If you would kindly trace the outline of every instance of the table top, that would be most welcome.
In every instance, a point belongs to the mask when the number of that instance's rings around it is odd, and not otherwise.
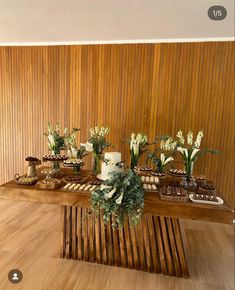
[[[232,224],[234,213],[233,208],[225,202],[223,205],[208,205],[190,202],[166,201],[160,199],[157,192],[145,192],[145,200],[144,213],[149,214],[168,217],[200,220],[221,223]],[[16,184],[14,180],[13,180],[0,186],[0,199],[9,199],[13,200],[46,203],[56,204],[60,205],[77,206],[90,207],[90,193],[86,192],[75,192],[65,191],[61,188],[52,190],[40,190],[35,188],[35,186],[27,186]]]

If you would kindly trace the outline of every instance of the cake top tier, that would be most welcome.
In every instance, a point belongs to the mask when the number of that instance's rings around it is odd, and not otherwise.
[[[110,161],[115,161],[116,163],[121,161],[121,153],[119,152],[106,152],[104,156],[104,158]]]

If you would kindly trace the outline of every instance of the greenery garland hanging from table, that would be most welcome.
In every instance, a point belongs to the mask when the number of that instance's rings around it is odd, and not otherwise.
[[[122,227],[125,221],[128,217],[131,225],[136,225],[140,220],[144,207],[144,192],[141,183],[140,177],[134,174],[133,170],[129,170],[125,172],[118,172],[112,173],[110,179],[106,180],[102,186],[91,193],[91,202],[92,210],[95,214],[99,214],[102,209],[103,218],[105,225],[109,222],[111,217],[113,216],[112,223],[113,227],[121,226]]]

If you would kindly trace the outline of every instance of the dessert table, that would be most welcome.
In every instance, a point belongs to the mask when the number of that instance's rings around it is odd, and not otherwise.
[[[61,224],[60,235],[60,257],[62,258],[82,260],[92,262],[124,267],[168,275],[187,278],[189,275],[184,247],[179,220],[180,218],[187,219],[221,223],[232,224],[234,211],[225,201],[223,205],[212,205],[198,204],[190,202],[166,201],[160,199],[158,193],[154,192],[146,192],[144,211],[140,223],[135,227],[130,227],[128,220],[123,228],[115,228],[111,227],[113,216],[108,225],[104,224],[102,217],[102,211],[96,218],[91,211],[90,206],[90,193],[86,192],[76,192],[64,191],[63,188],[48,190],[40,190],[32,186],[17,185],[13,180],[0,186],[0,199],[10,199],[14,200],[56,204],[61,207],[60,224]]]

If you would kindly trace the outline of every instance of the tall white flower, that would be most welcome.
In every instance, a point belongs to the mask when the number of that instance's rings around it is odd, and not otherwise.
[[[50,123],[48,123],[48,133],[50,134],[54,133],[52,131],[52,127]]]
[[[185,154],[186,158],[188,158],[188,149],[187,148],[183,148],[183,150]]]
[[[164,153],[161,153],[160,156],[161,164],[162,162],[163,166],[166,158]]]
[[[132,146],[135,157],[136,156],[140,155],[139,154],[139,146],[135,141]]]
[[[183,132],[181,131],[179,131],[176,136],[179,138],[181,144],[184,144],[184,139]]]
[[[90,128],[90,134],[92,138],[95,134],[95,132],[93,128]]]
[[[173,157],[168,157],[167,159],[164,153],[161,153],[160,155],[160,159],[163,166],[170,162],[170,161],[174,160]]]
[[[88,152],[92,152],[93,150],[93,144],[88,142],[84,143],[79,144],[83,147],[85,147],[86,151]]]
[[[191,131],[189,131],[187,135],[187,141],[188,145],[192,145],[193,143],[193,132]]]
[[[148,143],[147,142],[147,136],[143,134],[142,137],[142,144]]]
[[[173,142],[172,142],[171,146],[171,150],[174,150],[175,149],[177,145],[177,141]]]
[[[165,150],[170,151],[172,150],[173,139],[171,137],[169,138],[165,141]]]
[[[95,126],[94,130],[96,134],[99,134],[99,127],[97,126]]]
[[[110,132],[110,128],[108,127],[106,127],[105,130],[105,135],[106,135]]]
[[[71,146],[71,157],[73,158],[77,158],[78,150],[78,149]]]
[[[198,132],[196,140],[194,144],[195,147],[198,148],[200,147],[202,138],[203,136],[203,130],[202,130]]]
[[[104,136],[105,134],[105,128],[103,127],[101,127],[99,134],[100,136]]]
[[[112,198],[113,195],[116,191],[117,190],[115,186],[108,194],[107,192],[104,196],[106,200],[107,199]]]
[[[132,133],[131,136],[131,140],[135,140],[135,135],[136,137],[135,133]]]
[[[112,189],[112,186],[101,184],[100,189],[101,190],[108,189]]]
[[[200,150],[201,149],[197,149],[195,148],[192,152],[192,153],[190,157],[191,162],[195,156]]]
[[[115,204],[121,204],[123,198],[124,192],[122,192],[118,199],[117,198],[115,202],[117,203]]]
[[[187,158],[188,158],[188,149],[186,148],[181,147],[177,147],[177,151],[178,151],[184,156]]]
[[[139,145],[142,141],[142,137],[143,138],[142,134],[138,133],[136,137],[136,141]]]
[[[60,128],[60,124],[57,122],[56,125],[55,130],[59,135]]]
[[[161,150],[165,150],[165,142],[166,141],[162,140],[160,142],[160,148]]]
[[[53,148],[55,146],[55,142],[54,137],[51,133],[50,135],[49,133],[48,138],[50,146],[50,148]]]
[[[164,165],[165,165],[171,161],[175,160],[174,159],[173,157],[169,157],[165,160]]]

